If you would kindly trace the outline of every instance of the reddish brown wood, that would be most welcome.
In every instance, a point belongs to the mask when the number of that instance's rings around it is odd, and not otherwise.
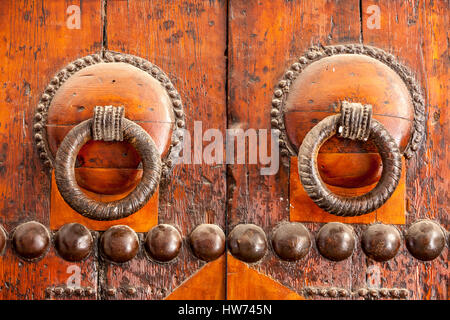
[[[442,44],[447,43],[447,32],[449,24],[449,6],[445,1],[428,1],[424,0],[411,2],[381,0],[383,1],[362,1],[364,43],[377,46],[392,53],[413,70],[422,85],[426,101],[427,123],[426,141],[416,156],[407,162],[407,225],[419,219],[432,219],[448,230],[449,224],[447,209],[450,203],[449,198],[443,195],[448,193],[448,178],[450,173],[447,143],[450,137],[448,107],[448,47]],[[366,270],[379,270],[381,286],[402,286],[411,290],[413,299],[448,299],[448,248],[438,258],[430,262],[424,263],[413,258],[403,246],[399,255],[390,263],[378,263],[368,260]],[[378,5],[381,13],[381,29],[368,29],[366,22],[369,16],[365,9],[372,4]]]
[[[142,57],[159,66],[168,76],[181,95],[186,115],[186,126],[193,138],[194,121],[202,121],[203,129],[214,128],[224,132],[226,125],[226,63],[226,2],[222,1],[209,2],[193,0],[182,2],[156,1],[118,1],[108,2],[106,19],[107,21],[108,49],[129,53]],[[214,166],[206,165],[188,165],[183,164],[175,167],[173,176],[160,188],[159,223],[169,223],[179,228],[184,238],[200,223],[214,223],[225,229],[226,167],[221,164]],[[204,263],[194,257],[187,247],[183,246],[179,255],[174,261],[163,265],[151,261],[143,255],[139,255],[128,264],[120,266],[103,263],[100,283],[103,289],[122,286],[126,283],[148,289],[138,290],[137,299],[160,299],[165,297],[199,269]],[[121,293],[115,296],[114,299],[129,298]]]
[[[376,222],[382,222],[388,224],[405,224],[406,220],[405,195],[406,197],[406,171],[403,169],[399,184],[389,200],[380,208],[370,213],[361,216],[353,217],[341,217],[333,215],[321,209],[313,202],[304,189],[299,177],[298,169],[295,165],[291,166],[289,183],[290,189],[290,221],[311,222],[340,222],[349,223],[368,224]],[[366,193],[375,187],[376,182],[365,186],[354,188],[345,188],[328,185],[329,189],[336,194],[350,197],[360,195]],[[297,157],[291,157],[291,164],[297,164]],[[405,167],[405,160],[401,164]]]
[[[418,80],[424,84],[427,100],[428,118],[427,145],[407,165],[407,224],[421,218],[432,218],[448,229],[448,221],[445,217],[448,199],[442,195],[447,193],[448,186],[445,179],[448,175],[448,170],[445,142],[448,138],[447,93],[447,61],[446,32],[448,25],[448,5],[443,2],[427,1],[408,2],[407,1],[349,1],[337,3],[328,1],[296,2],[260,2],[256,5],[235,1],[230,4],[230,99],[229,118],[231,127],[260,127],[268,124],[271,92],[284,71],[310,44],[361,43],[377,46],[395,55],[418,75]],[[424,263],[413,259],[402,245],[398,256],[389,262],[378,263],[364,257],[359,244],[350,259],[339,263],[332,263],[319,256],[315,249],[300,262],[288,265],[279,261],[270,254],[260,263],[252,267],[290,287],[298,290],[305,286],[339,287],[356,291],[360,288],[374,287],[405,288],[409,290],[411,299],[445,299],[447,295],[447,251],[432,262]],[[268,233],[278,221],[285,220],[289,199],[286,164],[275,178],[260,177],[253,166],[241,167],[232,166],[229,181],[230,204],[229,209],[230,228],[240,221],[252,222],[261,225]],[[367,29],[367,7],[374,4],[381,8],[381,29]],[[363,148],[357,145],[336,149],[336,140],[330,140],[321,152],[375,152],[371,147]],[[403,120],[396,119],[386,126],[397,130],[403,127]],[[304,223],[315,236],[320,225],[313,223]],[[365,226],[353,225],[359,238]],[[309,120],[296,128],[312,126],[315,120]],[[361,24],[358,20],[360,9],[363,14]],[[289,15],[288,23],[282,19]],[[298,121],[304,116],[299,113]]]
[[[141,125],[150,135],[163,158],[166,154],[171,142],[174,117],[171,101],[165,89],[159,81],[146,72],[126,63],[99,63],[85,68],[72,75],[57,91],[49,107],[47,125],[47,136],[50,149],[54,156],[63,139],[73,127],[83,121],[93,117],[93,110],[95,106],[111,105],[124,107],[125,117]],[[135,169],[140,162],[140,158],[131,145],[125,142],[108,143],[97,141],[91,141],[82,148],[78,157],[78,166],[82,167],[119,168]],[[85,171],[78,171],[79,183],[82,188],[98,193],[111,194],[124,192],[130,186],[104,172],[105,176],[101,177],[85,174]],[[111,189],[96,188],[99,179],[109,182]],[[131,175],[127,179],[136,180],[135,176]],[[122,175],[126,175],[127,171],[122,171]]]
[[[135,213],[125,218],[109,221],[100,221],[87,218],[81,215],[70,207],[64,200],[58,190],[53,173],[52,176],[51,195],[50,230],[57,230],[65,224],[75,222],[81,223],[92,230],[103,231],[114,225],[124,224],[129,226],[137,232],[146,232],[158,223],[159,190],[156,191],[144,207]],[[83,190],[87,195],[93,199],[100,201],[108,202],[123,198],[131,191],[132,188],[123,193],[110,195],[106,195],[94,193],[87,190]],[[108,176],[117,176],[116,171],[120,171],[123,169],[106,169]],[[95,169],[83,168],[78,168],[89,170],[88,173]],[[141,171],[136,169],[134,171]],[[139,173],[135,175],[141,175]]]
[[[188,279],[164,299],[168,300],[222,300],[226,299],[225,292],[225,277],[223,276],[226,272],[226,255],[224,254],[219,258],[207,264],[193,275],[192,277]]]
[[[2,104],[0,115],[1,172],[0,177],[0,222],[8,232],[25,221],[36,220],[48,227],[50,214],[50,177],[44,170],[33,140],[33,120],[35,109],[41,94],[50,78],[69,62],[89,52],[99,51],[101,47],[101,1],[85,1],[82,6],[81,29],[67,29],[66,24],[67,1],[35,1],[2,1],[0,5],[0,19],[4,22],[0,31],[1,44],[0,49],[0,77],[3,88],[0,92]],[[70,264],[54,254],[54,248],[38,263],[27,263],[20,261],[9,246],[5,254],[0,259],[0,282],[2,287],[0,294],[0,299],[46,299],[45,291],[47,287],[65,284],[70,275],[66,270]],[[95,294],[90,299],[95,298],[97,279],[97,265],[94,253],[86,262],[74,264],[81,268],[82,285],[91,287]],[[70,3],[80,6],[80,1],[74,1]]]
[[[312,119],[320,121],[324,118],[324,113],[340,112],[339,102],[345,100],[367,104],[371,104],[373,108],[373,117],[382,123],[403,150],[410,139],[410,132],[414,115],[414,109],[410,94],[404,82],[396,72],[382,62],[368,56],[346,54],[327,57],[319,60],[306,67],[300,75],[293,83],[290,88],[290,92],[285,105],[285,117],[286,131],[290,141],[297,151],[306,133],[311,130],[314,125]],[[395,121],[384,122],[390,118]],[[341,140],[336,144],[346,143]],[[299,118],[303,120],[300,127]]]
[[[305,298],[291,289],[278,283],[272,279],[263,274],[259,273],[244,263],[238,260],[229,254],[227,258],[228,259],[227,282],[227,299],[230,300],[305,300]]]
[[[81,6],[81,29],[66,29],[67,2],[34,0],[29,2],[8,0],[0,3],[0,18],[5,22],[0,33],[0,78],[2,83],[0,117],[0,222],[9,234],[21,223],[34,219],[50,227],[51,176],[45,173],[33,140],[33,118],[39,97],[52,76],[72,60],[105,48],[140,56],[162,67],[180,93],[186,112],[187,128],[193,133],[194,121],[203,120],[203,129],[216,128],[270,129],[270,112],[273,89],[288,67],[311,45],[323,44],[362,43],[379,47],[393,54],[415,73],[424,90],[427,118],[426,143],[406,165],[406,226],[397,226],[403,234],[411,223],[421,218],[432,219],[448,230],[448,159],[449,120],[448,101],[448,2],[421,0],[415,1],[388,0],[306,1],[201,1],[169,2],[161,0],[137,1],[73,1],[69,3]],[[57,255],[53,246],[42,260],[30,263],[20,260],[9,243],[0,261],[0,299],[78,299],[78,295],[64,294],[68,267],[75,264],[81,268],[82,286],[91,288],[92,295],[82,299],[224,298],[226,290],[229,298],[285,298],[301,296],[307,287],[337,287],[353,292],[366,287],[399,287],[408,289],[412,299],[448,299],[448,247],[435,261],[423,262],[413,258],[402,243],[398,255],[387,262],[376,262],[363,255],[359,242],[350,259],[338,263],[329,261],[320,256],[314,244],[307,255],[298,262],[284,262],[270,250],[258,264],[247,265],[227,255],[208,264],[197,260],[184,242],[177,258],[164,265],[148,259],[143,247],[131,262],[115,266],[98,257],[97,244],[87,260],[79,263],[67,262]],[[214,223],[230,232],[238,223],[254,223],[262,227],[269,239],[275,226],[290,219],[289,175],[291,163],[284,161],[277,176],[260,176],[260,165],[177,165],[170,179],[160,186],[159,213],[158,222],[176,225],[185,239],[199,223]],[[369,185],[378,179],[379,169],[373,147],[355,144],[337,145],[333,138],[323,147],[319,156],[323,179],[336,185],[352,184]],[[118,183],[127,182],[126,189],[139,179],[138,158],[127,145],[119,148],[127,156],[106,154],[116,148],[99,143],[89,145],[80,154],[80,172],[95,178],[97,191],[108,185],[96,181],[110,165],[117,168],[107,175]],[[372,14],[366,12],[369,5],[379,5],[381,17],[380,29],[368,29],[367,21]],[[136,229],[142,245],[147,225],[142,222],[126,221]],[[396,119],[387,125],[393,130],[405,128],[408,120]],[[305,225],[314,238],[322,224],[305,221]],[[359,240],[367,225],[359,223],[352,225]],[[70,126],[52,126],[56,135],[64,136]],[[339,178],[332,170],[336,165],[344,177]],[[313,118],[298,127],[312,127]],[[343,152],[359,153],[350,160]],[[358,166],[360,156],[368,161],[364,166]],[[165,131],[152,122],[149,128]],[[217,283],[215,287],[205,288],[204,283]],[[132,179],[124,180],[123,169]],[[104,25],[107,37],[102,39]],[[326,115],[317,112],[316,119]],[[76,221],[75,214],[67,222]],[[94,232],[94,244],[99,234]]]
[[[273,90],[287,68],[313,44],[329,44],[358,42],[360,34],[359,13],[359,1],[292,1],[288,2],[279,0],[251,2],[231,1],[229,11],[229,85],[228,126],[232,128],[270,128],[270,113]],[[252,165],[230,165],[228,181],[228,217],[229,231],[239,222],[252,223],[262,227],[268,235],[278,223],[289,220],[289,163],[281,163],[279,173],[274,176],[260,176],[260,166]],[[337,263],[328,261],[321,257],[316,249],[311,249],[309,254],[300,261],[293,263],[283,262],[270,251],[258,264],[251,267],[296,291],[308,285],[327,286],[331,283],[335,286],[350,289],[353,278],[365,278],[357,272],[364,258],[357,250],[351,259]],[[307,223],[307,228],[314,234],[319,226]],[[253,289],[240,285],[239,290],[244,291]]]
[[[317,156],[317,162],[321,176],[324,182],[330,185],[348,188],[356,188],[373,184],[379,180],[382,170],[382,165],[380,157],[378,153],[319,153]]]

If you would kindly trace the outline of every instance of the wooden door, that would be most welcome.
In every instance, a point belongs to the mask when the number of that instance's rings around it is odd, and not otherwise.
[[[1,144],[0,189],[0,299],[448,299],[448,160],[446,142],[448,138],[448,4],[444,1],[161,1],[76,0],[72,1],[5,1],[0,4],[2,22],[0,54],[2,85],[0,119]],[[405,83],[407,102],[414,107],[411,118],[391,117],[397,103],[385,103],[384,126],[406,145],[423,123],[424,139],[408,160],[403,159],[402,173],[392,198],[375,212],[348,219],[323,212],[307,196],[298,175],[296,154],[288,153],[282,141],[274,152],[270,129],[287,130],[277,117],[286,105],[283,99],[296,90],[290,75],[305,69],[327,50],[341,50],[342,55],[360,54],[369,47],[378,49],[371,58],[381,60]],[[135,213],[120,219],[104,221],[84,217],[73,210],[60,193],[51,160],[66,134],[78,123],[91,117],[97,100],[112,105],[125,102],[125,115],[149,132],[162,156],[164,174],[147,204]],[[89,197],[109,202],[125,195],[143,172],[133,148],[120,144],[95,141],[79,152],[75,176]],[[376,150],[341,145],[332,139],[318,155],[323,177],[342,193],[366,192],[379,178],[381,161]],[[334,262],[320,247],[320,231],[338,221],[351,250],[346,257]],[[367,247],[369,227],[381,225],[394,232],[393,256],[378,262]],[[166,127],[175,130],[186,128],[190,139],[181,140],[192,152],[170,168],[169,155],[177,144]],[[228,155],[227,137],[240,131],[248,135],[243,154]],[[166,102],[170,105],[166,120],[139,118],[143,106],[153,118],[153,111]],[[293,124],[306,132],[323,119],[323,115],[298,117],[306,121]],[[399,66],[404,66],[420,94],[417,98]],[[115,236],[120,238],[122,251],[107,251]],[[273,164],[277,154],[276,171],[263,174],[261,170]],[[288,249],[297,255],[290,260],[282,254]],[[150,96],[152,88],[163,95]],[[269,161],[261,160],[267,148]],[[253,152],[257,155],[258,163],[251,162]],[[375,120],[381,115],[373,105]],[[402,137],[402,122],[408,129]],[[250,144],[254,132],[256,145]],[[354,179],[345,176],[349,171]]]

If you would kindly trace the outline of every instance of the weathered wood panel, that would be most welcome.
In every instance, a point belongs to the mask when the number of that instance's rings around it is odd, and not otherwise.
[[[162,1],[108,1],[106,7],[107,49],[133,54],[145,58],[160,67],[168,76],[180,94],[186,112],[186,126],[190,133],[194,144],[194,121],[202,121],[203,132],[211,127],[223,131],[226,127],[226,1],[194,1],[170,2]],[[224,229],[225,223],[226,179],[226,167],[222,164],[212,166],[205,164],[182,164],[175,167],[172,178],[160,188],[159,223],[169,223],[177,226],[185,238],[200,223],[215,223]],[[151,261],[141,254],[126,265],[118,266],[102,262],[101,285],[104,289],[111,287],[120,287],[126,284],[145,288],[137,292],[135,298],[147,299],[164,298],[205,264],[194,257],[188,248],[188,244],[184,242],[180,255],[173,263],[161,264]],[[117,294],[114,298],[123,298],[127,295]]]
[[[50,174],[45,173],[33,140],[33,120],[37,104],[43,91],[53,75],[71,61],[77,58],[100,50],[102,41],[101,12],[101,1],[19,1],[7,0],[0,3],[0,19],[4,22],[0,31],[0,76],[2,87],[0,91],[0,143],[1,147],[0,160],[0,222],[10,234],[21,223],[35,219],[49,228],[50,194]],[[96,292],[97,277],[95,253],[83,263],[68,263],[56,255],[52,246],[50,251],[40,262],[24,262],[17,257],[9,244],[4,255],[0,257],[0,299],[42,299],[46,297],[46,287],[65,284],[69,276],[66,272],[68,265],[77,265],[81,267],[82,285],[91,287]],[[81,20],[80,29],[68,29],[66,22],[69,16],[66,11],[71,4],[81,7]]]
[[[322,1],[300,2],[272,2],[244,3],[235,0],[230,6],[229,122],[230,127],[254,128],[269,127],[270,98],[277,81],[296,58],[311,44],[321,45],[351,43],[361,43],[377,46],[395,55],[416,73],[424,88],[427,105],[427,143],[407,165],[407,225],[421,218],[433,219],[448,230],[448,197],[441,196],[447,194],[448,184],[445,180],[449,172],[446,141],[449,137],[448,124],[448,46],[446,46],[448,34],[448,3],[431,1],[352,1],[338,2]],[[448,294],[448,273],[447,250],[434,261],[424,263],[412,258],[403,244],[397,257],[385,263],[377,263],[365,257],[359,243],[351,259],[338,263],[330,262],[321,257],[314,246],[307,257],[296,263],[288,263],[277,260],[271,251],[259,264],[251,266],[296,290],[306,286],[331,287],[341,287],[355,292],[360,288],[396,287],[409,289],[412,299],[446,299]],[[255,223],[262,226],[268,234],[277,223],[287,219],[289,199],[287,173],[289,164],[284,164],[276,177],[261,177],[256,166],[230,166],[229,189],[229,227],[241,222]],[[369,5],[378,5],[381,16],[380,28],[373,28],[373,11],[368,10]],[[314,236],[321,225],[310,223],[305,223]],[[354,225],[358,239],[365,227]]]
[[[450,172],[448,150],[448,142],[450,138],[448,104],[448,42],[449,12],[448,1],[393,1],[383,0],[381,1],[362,1],[363,22],[362,27],[364,43],[379,47],[395,55],[414,72],[423,89],[426,105],[427,124],[426,129],[426,141],[416,155],[407,162],[407,225],[419,219],[432,219],[448,230],[449,225],[448,210],[450,202],[447,195],[449,187],[447,180]],[[405,287],[410,289],[412,299],[448,299],[448,248],[440,256],[431,262],[422,262],[413,258],[404,247],[396,258],[386,263],[376,263],[368,259],[366,267],[379,273],[380,285],[386,287]],[[373,27],[368,19],[373,18],[373,11],[366,9],[371,5],[377,5],[380,10],[380,22],[379,29]]]
[[[360,39],[359,1],[283,1],[231,1],[229,9],[229,88],[228,127],[233,128],[263,128],[270,129],[270,113],[273,90],[289,66],[311,46],[320,44],[357,43]],[[279,173],[274,176],[261,176],[258,165],[229,165],[228,190],[229,197],[228,218],[229,232],[237,223],[253,223],[262,227],[268,235],[278,223],[289,220],[289,163],[281,163]],[[251,267],[296,291],[300,291],[304,286],[333,286],[351,289],[354,278],[365,276],[359,274],[358,269],[364,260],[360,251],[355,252],[352,259],[336,263],[323,259],[313,245],[307,256],[298,262],[293,263],[283,262],[270,250],[261,262]],[[319,224],[305,223],[306,227],[314,234],[319,228]],[[243,297],[249,288],[239,287]]]

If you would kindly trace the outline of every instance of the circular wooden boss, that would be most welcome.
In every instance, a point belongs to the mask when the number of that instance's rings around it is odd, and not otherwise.
[[[373,118],[379,121],[397,143],[401,152],[403,152],[410,138],[414,117],[414,107],[409,90],[399,75],[387,65],[373,58],[364,55],[350,54],[339,54],[323,58],[308,65],[291,84],[284,108],[284,117],[286,133],[293,148],[298,149],[307,133],[320,121],[328,116],[340,113],[340,102],[344,100],[364,104],[371,104],[373,108]],[[323,144],[319,152],[318,159],[319,172],[324,182],[331,185],[342,187],[360,187],[369,185],[378,181],[382,172],[382,161],[374,144],[369,141],[365,142],[355,141],[333,137]]]
[[[95,106],[111,105],[116,106],[125,106],[125,117],[141,126],[152,138],[162,158],[167,154],[171,141],[174,119],[171,99],[160,82],[144,71],[127,63],[115,62],[113,63],[100,63],[83,68],[68,78],[56,92],[48,109],[47,136],[50,152],[55,156],[57,149],[68,132],[79,123],[93,117],[93,110]],[[78,153],[75,173],[79,186],[90,191],[101,194],[117,194],[127,192],[137,185],[141,176],[141,172],[136,170],[141,160],[135,149],[127,142],[107,142],[90,140]]]

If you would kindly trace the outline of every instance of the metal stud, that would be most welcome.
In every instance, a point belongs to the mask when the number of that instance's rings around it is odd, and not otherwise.
[[[64,288],[62,287],[57,287],[53,290],[55,295],[60,296],[64,293]]]
[[[263,230],[259,227],[253,224],[240,224],[235,227],[230,234],[228,240],[229,249],[232,255],[241,260],[247,262],[251,263],[255,262],[259,260],[265,255],[267,248],[267,241],[266,236]]]
[[[70,223],[65,225],[59,229],[55,236],[55,245],[56,249],[63,259],[74,262],[76,261],[80,261],[87,257],[91,251],[93,246],[93,239],[91,234],[88,229],[84,226],[78,223]]]
[[[33,260],[38,259],[45,255],[48,250],[50,243],[50,235],[47,229],[43,225],[39,223],[34,221],[30,221],[22,224],[18,226],[15,230],[13,234],[13,246],[16,252],[23,258],[29,260]]]
[[[76,295],[80,297],[83,296],[84,292],[83,288],[79,287],[77,289],[76,287],[74,291],[75,295]]]
[[[326,258],[333,261],[340,261],[349,258],[352,254],[355,247],[355,236],[353,231],[351,227],[342,223],[336,222],[332,222],[326,224],[319,230],[316,241],[319,252]]]
[[[109,288],[106,290],[106,294],[111,297],[115,296],[117,292],[118,291],[114,288]]]
[[[445,245],[445,236],[440,226],[434,222],[429,220],[422,220],[411,225],[407,232],[405,237],[406,241],[406,245],[410,253],[416,258],[425,261],[429,261],[434,259],[440,255]]]
[[[117,263],[123,263],[128,261],[135,257],[138,252],[139,248],[139,240],[137,234],[129,227],[125,225],[117,225],[109,228],[101,237],[100,244],[103,254],[110,260]]]
[[[211,261],[216,259],[224,253],[225,247],[225,235],[221,228],[216,225],[212,224],[201,224],[195,228],[189,236],[189,240],[191,248],[195,256],[200,259],[206,261]]]
[[[363,233],[361,240],[362,249],[365,253],[369,257],[376,261],[386,261],[392,259],[397,253],[400,247],[401,243],[401,237],[399,232],[394,226],[381,224],[377,224],[369,226]]]
[[[300,259],[304,257],[308,252],[311,246],[311,240],[310,235],[308,231],[303,224],[297,223],[287,223],[278,227],[274,232],[272,239],[272,246],[275,252],[281,259],[289,261],[295,261]]]
[[[134,296],[137,292],[136,288],[132,287],[129,287],[126,289],[126,293],[131,296]]]
[[[170,225],[166,224],[159,224],[150,230],[147,235],[145,239],[144,245],[149,255],[154,259],[159,261],[166,262],[171,260],[175,258],[179,253],[182,243],[182,238],[180,234],[176,228]]]

